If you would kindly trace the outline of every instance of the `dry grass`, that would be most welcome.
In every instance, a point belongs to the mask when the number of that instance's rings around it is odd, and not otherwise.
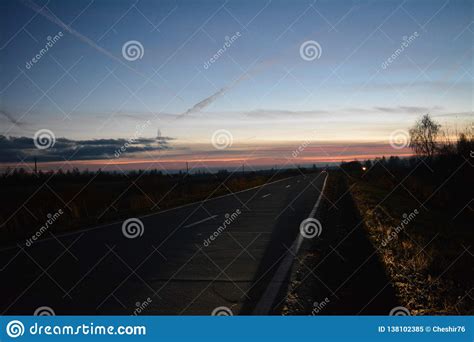
[[[0,243],[9,243],[31,236],[47,221],[47,215],[62,209],[65,213],[51,227],[51,232],[55,233],[115,221],[126,218],[151,213],[189,203],[249,188],[290,176],[295,175],[296,171],[282,171],[274,174],[267,172],[249,172],[244,175],[216,174],[176,175],[146,174],[142,175],[88,174],[58,174],[49,179],[49,174],[37,176],[30,174],[3,175],[0,179],[0,185],[7,195],[0,198],[0,220],[2,224],[0,232]],[[48,179],[47,186],[43,183]]]
[[[473,287],[472,272],[472,256],[464,249],[468,243],[465,237],[467,233],[466,227],[454,227],[447,217],[443,217],[443,212],[428,210],[419,207],[417,202],[407,193],[403,191],[397,191],[387,196],[393,190],[385,188],[379,184],[370,183],[361,179],[351,179],[351,191],[360,212],[365,221],[369,237],[376,248],[389,276],[395,286],[400,302],[414,314],[473,314],[473,302],[469,294]],[[396,236],[387,242],[387,239],[403,219],[403,214],[413,212],[416,208],[420,213],[402,229]]]

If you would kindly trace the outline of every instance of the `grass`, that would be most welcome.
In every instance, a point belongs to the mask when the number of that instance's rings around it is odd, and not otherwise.
[[[158,212],[162,210],[258,186],[268,182],[299,174],[301,170],[282,170],[280,171],[261,171],[231,174],[227,172],[195,174],[171,174],[165,175],[158,172],[141,173],[137,172],[126,174],[75,172],[61,173],[33,174],[20,171],[0,177],[0,185],[4,194],[0,199],[0,220],[2,224],[0,232],[0,241],[4,243],[16,241],[29,237],[46,224],[49,215],[53,215],[61,209],[64,213],[47,229],[48,234],[68,231],[93,225],[106,223],[141,215]]]
[[[474,285],[472,277],[473,272],[472,255],[469,249],[472,236],[472,229],[466,221],[455,220],[443,210],[422,207],[411,191],[402,186],[395,188],[375,179],[367,180],[362,177],[348,177],[352,195],[367,227],[367,232],[381,259],[396,289],[400,302],[414,314],[473,314],[473,303],[471,291]],[[415,209],[420,213],[399,231],[396,237],[387,242],[387,238],[401,223],[405,214],[413,213]],[[423,180],[414,180],[421,184]]]

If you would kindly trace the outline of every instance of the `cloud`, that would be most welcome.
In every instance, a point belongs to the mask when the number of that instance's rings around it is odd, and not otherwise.
[[[391,114],[413,114],[420,115],[428,113],[432,113],[439,112],[445,108],[441,106],[432,106],[428,107],[424,106],[393,106],[389,107],[381,106],[375,106],[373,107],[351,107],[336,109],[332,112],[335,114],[339,113],[343,113],[370,114],[378,114],[382,113]]]
[[[243,113],[246,116],[256,118],[269,118],[286,117],[290,117],[315,116],[320,115],[333,114],[334,112],[327,110],[318,110],[296,111],[289,110],[267,109],[254,109],[256,110],[247,111]]]
[[[193,113],[198,112],[207,107],[230,90],[236,86],[242,81],[248,78],[249,76],[248,74],[244,74],[228,85],[221,88],[216,92],[210,96],[200,101],[188,109],[183,113],[180,115],[183,116]]]
[[[16,162],[36,156],[43,161],[85,160],[115,158],[118,150],[120,155],[132,156],[137,153],[171,149],[169,145],[169,141],[175,139],[170,137],[162,136],[154,138],[146,138],[126,139],[105,139],[83,140],[72,140],[64,138],[58,138],[52,148],[41,150],[36,148],[34,144],[33,138],[25,137],[7,137],[0,134],[0,162]]]
[[[446,113],[442,113],[434,115],[432,116],[435,117],[462,117],[460,118],[464,117],[468,119],[471,119],[474,114],[474,112],[473,111],[469,111],[467,112],[460,112]]]
[[[254,118],[287,118],[310,117],[315,117],[331,115],[334,116],[340,115],[363,114],[378,114],[382,113],[397,114],[413,114],[438,113],[445,108],[441,106],[424,107],[420,106],[404,106],[384,107],[380,106],[378,107],[356,108],[356,107],[325,109],[319,109],[299,111],[290,110],[268,109],[258,109],[241,112],[243,115]]]
[[[379,112],[394,113],[401,113],[399,112],[406,113],[423,114],[425,113],[438,111],[443,109],[443,107],[439,106],[428,107],[414,106],[399,106],[395,107],[375,107],[372,109]]]
[[[409,89],[410,91],[421,90],[428,90],[431,92],[439,92],[444,93],[448,91],[448,90],[459,89],[470,91],[472,87],[472,82],[460,80],[450,79],[451,80],[427,81],[418,81],[412,82],[408,81],[404,82],[392,82],[388,84],[385,82],[370,82],[369,84],[361,83],[353,83],[344,85],[350,92],[355,91],[356,93],[363,92],[382,92],[391,94],[396,90],[401,92],[405,92]]]

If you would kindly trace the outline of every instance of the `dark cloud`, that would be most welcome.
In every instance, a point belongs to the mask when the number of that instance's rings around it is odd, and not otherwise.
[[[46,149],[39,149],[35,147],[33,138],[25,137],[7,137],[0,134],[0,162],[16,162],[36,156],[44,161],[85,160],[115,158],[118,156],[130,156],[137,153],[143,152],[170,149],[168,142],[174,138],[163,136],[152,138],[118,139],[71,140],[64,138],[57,138],[53,147]]]

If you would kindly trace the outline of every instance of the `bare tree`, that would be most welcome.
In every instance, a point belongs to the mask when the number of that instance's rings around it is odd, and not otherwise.
[[[441,127],[439,124],[432,120],[429,114],[424,114],[415,124],[409,131],[410,135],[410,147],[414,150],[416,154],[422,156],[426,156],[430,158],[435,154],[437,147],[437,138]]]

